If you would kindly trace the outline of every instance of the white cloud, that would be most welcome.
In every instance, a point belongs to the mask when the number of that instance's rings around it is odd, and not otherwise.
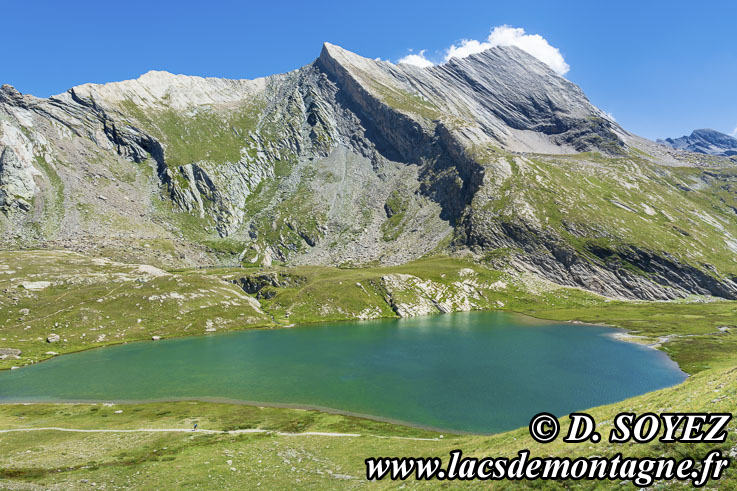
[[[736,137],[737,137],[737,127],[735,127],[735,128],[731,134],[731,136]]]
[[[493,46],[487,42],[480,42],[476,40],[463,39],[459,46],[451,45],[446,51],[445,62],[449,61],[452,57],[459,58],[464,58],[473,54],[485,51]]]
[[[424,54],[425,54],[426,50],[422,50],[417,54],[410,54],[398,60],[398,63],[403,64],[407,64],[416,66],[424,68],[429,67],[434,65],[434,63],[426,58]]]
[[[516,46],[542,61],[559,74],[564,75],[569,71],[570,67],[558,49],[550,45],[545,38],[537,34],[527,34],[523,28],[516,28],[506,25],[494,27],[485,41],[481,41],[470,39],[464,39],[457,45],[452,45],[445,51],[444,62],[448,61],[452,58],[462,58],[498,46]],[[398,62],[424,67],[428,67],[435,64],[424,56],[425,49],[416,54],[411,54],[401,58]]]

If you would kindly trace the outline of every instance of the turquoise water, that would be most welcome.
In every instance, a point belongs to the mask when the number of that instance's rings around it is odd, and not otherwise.
[[[62,356],[39,364],[0,373],[0,402],[111,401],[138,401],[185,398],[209,398],[327,408],[449,430],[490,433],[527,425],[534,414],[544,411],[561,416],[577,410],[613,402],[682,382],[686,376],[664,353],[611,338],[612,328],[554,323],[501,312],[476,312],[406,319],[311,325],[288,329],[256,330],[154,342],[134,343]]]

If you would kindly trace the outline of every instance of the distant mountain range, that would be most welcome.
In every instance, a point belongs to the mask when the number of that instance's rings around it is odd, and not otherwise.
[[[712,155],[727,156],[732,156],[737,155],[737,138],[725,134],[712,129],[696,129],[688,136],[683,136],[679,138],[669,138],[656,140],[659,143],[664,144],[676,149]]]

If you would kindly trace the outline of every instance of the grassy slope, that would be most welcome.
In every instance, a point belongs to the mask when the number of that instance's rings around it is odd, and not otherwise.
[[[35,362],[53,356],[47,353],[65,353],[111,344],[162,337],[204,334],[208,328],[219,331],[272,324],[269,317],[252,306],[253,301],[234,285],[196,271],[172,275],[161,271],[148,274],[137,266],[92,259],[72,253],[39,251],[22,253],[0,252],[0,347],[22,349],[21,358],[0,360],[0,369]],[[49,286],[34,291],[33,282],[51,282]],[[46,338],[55,333],[61,338],[58,343],[47,343]]]
[[[396,316],[390,305],[382,276],[404,274],[433,285],[434,297],[458,310],[459,303],[455,300],[463,290],[463,280],[479,286],[472,304],[477,308],[503,308],[524,311],[535,305],[577,307],[600,305],[603,300],[595,295],[542,282],[534,287],[522,280],[463,259],[429,258],[400,266],[351,269],[323,267],[274,268],[270,270],[297,280],[293,286],[274,289],[275,297],[261,300],[261,307],[254,306],[255,300],[229,281],[261,271],[254,268],[211,269],[149,274],[141,271],[139,266],[113,262],[60,251],[28,251],[24,252],[0,252],[0,348],[22,349],[21,358],[0,360],[0,369],[32,363],[60,354],[129,341],[150,340],[152,336],[169,337],[204,334],[229,330],[322,321]],[[410,305],[427,300],[428,294],[409,284],[392,291],[393,300]],[[39,290],[24,288],[24,283],[44,281],[52,283]],[[47,343],[46,338],[57,333],[61,339],[59,343]]]
[[[205,429],[261,428],[285,432],[315,431],[360,434],[360,437],[308,436],[288,436],[276,434],[130,433],[65,433],[52,431],[11,433],[0,435],[0,486],[19,484],[62,489],[90,487],[86,480],[114,488],[125,486],[149,488],[241,488],[247,483],[269,489],[338,489],[364,487],[364,459],[370,456],[438,456],[447,460],[449,451],[460,448],[468,456],[514,456],[518,450],[529,449],[533,456],[560,456],[613,455],[620,452],[627,456],[703,457],[710,450],[720,448],[726,455],[737,446],[735,423],[731,423],[728,440],[723,445],[681,444],[610,445],[605,438],[598,444],[565,444],[557,441],[546,446],[532,441],[525,428],[493,436],[445,435],[354,418],[300,410],[262,408],[193,402],[171,404],[119,405],[8,405],[0,407],[0,425],[3,429],[53,426],[83,429],[191,428],[195,420]],[[737,395],[737,372],[733,369],[703,371],[683,384],[589,411],[599,423],[598,429],[603,436],[608,435],[614,414],[623,411],[693,411],[734,412],[733,400]],[[737,472],[732,466],[718,484],[720,489],[731,489],[737,485]],[[559,483],[521,482],[517,486],[539,488],[560,488]],[[591,489],[589,482],[568,482],[565,487],[571,489]],[[438,487],[438,482],[422,483],[407,481],[411,488]],[[429,438],[438,438],[428,441],[376,437],[375,435]],[[454,484],[471,488],[488,488],[484,483],[468,482]],[[374,485],[379,488],[398,488],[401,484],[383,481]],[[617,487],[617,483],[603,483],[601,487]],[[494,489],[509,487],[508,483],[499,483]],[[562,419],[562,433],[567,430],[567,423]]]
[[[737,270],[734,211],[737,206],[737,175],[732,167],[717,167],[710,169],[687,167],[662,168],[634,155],[623,158],[607,158],[595,153],[563,157],[539,156],[523,161],[507,156],[512,175],[504,181],[497,196],[480,206],[500,219],[514,221],[519,215],[532,216],[547,227],[557,230],[566,241],[586,256],[593,257],[589,251],[593,246],[618,251],[631,245],[659,253],[663,252],[710,274],[713,266],[723,274],[735,274]]]
[[[171,166],[177,166],[204,160],[216,162],[236,162],[241,159],[245,141],[250,132],[255,131],[265,102],[255,99],[246,102],[240,107],[226,111],[219,111],[206,107],[201,108],[185,116],[163,104],[160,109],[146,113],[129,100],[120,103],[121,109],[166,146],[166,159]],[[207,140],[203,142],[202,135],[207,135]]]
[[[503,307],[541,317],[605,323],[637,330],[645,342],[676,334],[663,348],[694,376],[682,385],[593,410],[598,422],[610,421],[617,411],[712,410],[732,411],[737,378],[731,367],[737,365],[734,347],[736,336],[729,331],[719,334],[715,327],[735,325],[736,303],[641,303],[609,302],[587,293],[501,273],[461,259],[431,258],[392,268],[345,269],[308,267],[275,270],[300,279],[299,285],[275,289],[276,297],[262,301],[263,314],[259,314],[227,280],[249,273],[247,269],[189,271],[163,276],[143,275],[136,266],[105,262],[67,253],[41,251],[0,255],[0,347],[22,348],[22,359],[0,361],[5,368],[45,357],[45,351],[68,352],[113,342],[163,336],[203,334],[210,320],[218,330],[352,317],[373,305],[384,316],[395,315],[387,304],[381,278],[390,274],[412,275],[445,288],[444,295],[456,295],[456,284],[469,276],[465,269],[475,270],[474,280],[485,295],[477,300],[481,308]],[[641,446],[534,444],[523,429],[489,437],[448,435],[436,442],[365,437],[287,436],[273,434],[219,435],[168,433],[69,433],[49,432],[0,434],[0,486],[85,487],[82,479],[117,486],[158,487],[174,484],[183,487],[239,486],[252,481],[269,488],[301,487],[318,489],[362,486],[363,459],[369,456],[437,455],[443,457],[454,447],[475,455],[512,455],[521,448],[530,448],[534,455],[581,455],[600,454],[702,456],[706,447],[656,444]],[[343,416],[288,409],[275,409],[192,402],[113,406],[93,405],[0,405],[0,428],[36,427],[97,428],[190,428],[194,420],[207,429],[261,428],[291,432],[319,431],[397,436],[433,437],[431,432]],[[61,281],[37,292],[18,287],[23,281]],[[424,294],[412,289],[393,293],[411,304]],[[67,342],[50,345],[42,340],[55,329]],[[722,485],[737,485],[733,468]],[[735,446],[735,431],[731,431],[725,450]],[[186,310],[186,324],[177,319]],[[94,342],[101,332],[107,339]],[[185,298],[171,297],[173,291]]]

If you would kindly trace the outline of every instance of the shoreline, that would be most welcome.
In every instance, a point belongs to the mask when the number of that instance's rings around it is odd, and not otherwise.
[[[484,436],[491,436],[500,434],[516,429],[501,430],[494,433],[483,433],[435,427],[384,417],[315,405],[286,403],[270,403],[224,398],[202,397],[184,397],[180,398],[163,398],[144,400],[126,400],[122,401],[112,400],[71,400],[49,401],[34,401],[12,400],[0,401],[0,406],[53,405],[89,405],[120,406],[171,403],[200,402],[210,404],[220,404],[261,408],[289,409],[303,411],[314,411],[323,413],[356,418],[439,433],[446,437],[469,435]]]
[[[349,318],[329,320],[303,322],[288,324],[274,324],[256,325],[240,328],[235,328],[225,331],[206,332],[191,334],[167,336],[161,335],[160,339],[154,340],[150,338],[123,340],[95,346],[87,346],[67,352],[61,352],[38,361],[7,368],[0,368],[0,373],[10,370],[16,370],[25,367],[45,362],[58,357],[99,349],[136,343],[153,342],[231,334],[259,330],[270,330],[298,328],[302,326],[311,326],[335,323],[352,323],[409,319],[423,316],[402,317],[398,316],[381,316],[370,319],[363,319]],[[504,312],[552,322],[568,322],[540,318],[521,312],[504,309],[476,309],[467,311],[439,312],[422,315],[428,317],[444,315],[478,312]]]
[[[58,357],[99,349],[135,343],[154,342],[229,334],[258,330],[269,330],[298,328],[302,326],[311,326],[335,323],[353,323],[392,320],[398,321],[418,317],[428,317],[479,312],[492,312],[509,313],[533,319],[547,322],[612,328],[628,332],[626,329],[616,326],[603,323],[591,323],[574,320],[559,320],[536,316],[530,313],[507,309],[474,309],[466,311],[439,312],[415,316],[404,317],[398,316],[384,316],[368,319],[362,319],[350,318],[292,323],[293,324],[276,324],[254,325],[241,328],[234,328],[226,331],[204,332],[200,333],[168,336],[162,335],[156,341],[149,337],[137,339],[122,340],[94,346],[85,346],[71,351],[61,352],[38,361],[7,368],[0,368],[0,372],[18,369],[28,366],[45,362]]]
[[[173,397],[135,400],[107,400],[75,399],[52,401],[40,401],[17,399],[0,401],[0,405],[51,405],[55,404],[72,405],[122,405],[151,404],[175,402],[201,402],[215,404],[226,404],[256,407],[289,409],[318,412],[358,418],[451,435],[471,435],[492,436],[510,431],[514,428],[485,433],[430,426],[392,418],[316,405],[295,403],[279,403],[212,397]],[[651,345],[636,342],[631,340],[626,329],[601,323],[596,324],[574,320],[564,321],[539,317],[523,312],[498,309],[491,310],[479,309],[471,311],[453,312],[447,314],[470,313],[474,312],[483,313],[499,312],[550,323],[603,327],[617,331],[605,335],[621,342],[625,342],[660,351],[685,377],[683,381],[670,387],[679,385],[686,381],[691,375],[683,371],[678,363],[664,352]],[[237,334],[252,330],[261,330],[291,328],[320,324],[381,321],[390,319],[401,320],[402,317],[387,317],[367,320],[355,319],[303,323],[288,325],[250,327],[245,329],[240,329],[217,333],[209,333],[163,338],[161,341],[210,336],[214,334]],[[70,355],[90,350],[143,342],[148,340],[143,339],[87,348],[63,354]],[[47,361],[62,355],[60,354],[39,362]],[[430,315],[445,315],[445,312]]]
[[[636,345],[657,351],[664,355],[677,366],[680,371],[686,375],[686,380],[693,375],[684,370],[677,361],[672,358],[667,352],[658,349],[663,345],[679,335],[674,334],[658,337],[658,341],[651,343],[643,343],[636,340],[637,338],[646,339],[646,336],[639,336],[631,333],[632,331],[622,327],[610,324],[602,323],[593,323],[576,320],[560,321],[545,318],[522,312],[515,312],[521,315],[524,315],[538,319],[564,323],[575,325],[582,325],[598,327],[604,327],[618,332],[612,332],[606,335],[619,341]]]

